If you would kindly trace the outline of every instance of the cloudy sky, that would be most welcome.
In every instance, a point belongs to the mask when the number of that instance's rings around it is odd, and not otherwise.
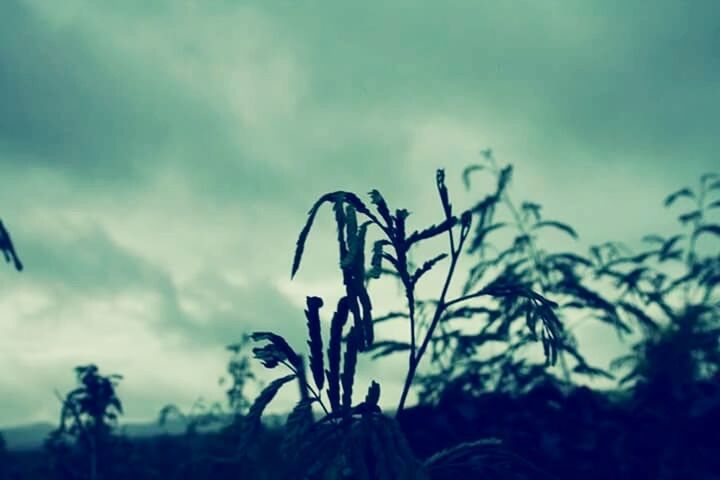
[[[217,382],[227,358],[222,348],[248,330],[275,329],[302,347],[304,295],[336,295],[331,224],[323,219],[312,236],[307,260],[295,281],[289,279],[292,248],[309,206],[323,192],[342,189],[364,192],[378,187],[392,203],[410,208],[417,222],[439,218],[433,186],[435,168],[445,167],[459,205],[483,194],[460,194],[462,167],[478,160],[481,148],[492,147],[499,161],[516,165],[512,194],[543,203],[546,214],[576,226],[585,245],[611,239],[634,242],[646,232],[666,230],[672,223],[660,205],[664,195],[718,166],[720,94],[720,28],[717,2],[643,1],[362,1],[220,0],[86,1],[4,0],[0,2],[0,216],[11,231],[27,270],[19,274],[3,267],[0,297],[0,426],[55,418],[59,409],[53,391],[71,388],[73,366],[94,361],[105,371],[125,374],[120,390],[129,419],[151,418],[169,401],[187,407],[196,397],[221,398]],[[396,403],[401,362],[385,368],[363,364],[363,378],[381,377],[387,403]],[[593,354],[614,351],[608,335],[591,331],[583,333]]]

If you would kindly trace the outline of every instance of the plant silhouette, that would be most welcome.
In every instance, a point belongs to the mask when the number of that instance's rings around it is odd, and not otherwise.
[[[532,201],[514,202],[509,192],[513,169],[511,165],[499,166],[490,150],[483,150],[481,163],[468,166],[463,173],[463,181],[467,189],[471,187],[471,176],[479,172],[491,174],[496,181],[495,189],[475,204],[470,210],[475,220],[475,227],[468,241],[466,254],[475,261],[469,271],[462,291],[466,294],[481,284],[508,284],[551,297],[555,303],[553,310],[559,318],[584,316],[594,318],[614,326],[625,327],[614,305],[585,281],[594,273],[592,260],[573,251],[549,251],[542,248],[540,235],[552,228],[573,240],[579,238],[576,229],[564,223],[543,218],[541,205]],[[541,381],[558,381],[547,373],[544,365],[538,365],[529,360],[527,352],[536,339],[537,310],[527,308],[527,303],[514,296],[503,296],[475,305],[464,305],[444,311],[439,323],[441,334],[432,338],[432,372],[422,377],[422,403],[437,402],[443,394],[479,394],[486,391],[525,392]],[[569,329],[544,330],[540,333],[545,337],[553,337],[566,386],[571,384],[570,374],[613,378],[610,373],[589,364],[579,350],[577,342]],[[502,246],[495,241],[495,237],[502,238]]]
[[[595,253],[598,260],[597,275],[612,280],[620,291],[617,301],[618,307],[637,322],[643,329],[643,338],[633,346],[633,352],[614,361],[614,368],[630,367],[621,380],[621,384],[637,382],[636,394],[668,394],[681,397],[688,383],[717,378],[720,371],[720,295],[717,288],[720,283],[720,256],[717,249],[717,240],[720,235],[720,224],[716,213],[720,207],[720,174],[707,174],[702,176],[696,188],[683,188],[666,197],[664,204],[667,209],[685,202],[686,211],[677,217],[682,231],[667,237],[648,235],[643,240],[649,246],[638,253],[626,253],[622,248],[596,248]]]
[[[306,378],[303,357],[294,350],[283,337],[271,332],[255,332],[251,336],[254,341],[266,342],[264,346],[254,348],[255,355],[267,368],[286,367],[292,373],[272,381],[259,396],[248,413],[248,442],[259,423],[263,410],[285,384],[297,380],[301,391],[300,400],[288,419],[285,430],[285,444],[293,446],[293,474],[302,478],[313,478],[321,472],[328,478],[337,478],[343,472],[356,478],[420,478],[425,470],[412,456],[395,422],[383,416],[379,410],[380,385],[373,380],[362,403],[353,406],[352,398],[358,355],[363,352],[375,352],[375,357],[403,351],[408,355],[408,368],[396,414],[401,416],[410,389],[420,364],[444,315],[451,309],[481,297],[508,298],[520,304],[529,317],[528,325],[533,333],[539,321],[544,350],[549,363],[554,363],[563,328],[554,312],[556,304],[523,284],[501,277],[456,297],[450,295],[450,288],[460,256],[471,229],[473,210],[466,210],[457,216],[453,213],[443,169],[436,172],[436,187],[443,217],[436,224],[410,232],[407,223],[409,212],[403,208],[392,211],[378,190],[370,191],[371,209],[356,195],[350,192],[338,191],[322,195],[310,209],[308,219],[299,236],[291,271],[293,277],[300,267],[306,241],[320,207],[326,203],[332,204],[336,223],[340,265],[345,292],[338,302],[330,326],[326,365],[319,313],[325,302],[319,297],[307,297],[306,311],[311,381]],[[384,274],[397,278],[403,288],[408,311],[378,319],[373,319],[371,299],[367,287],[369,281]],[[423,276],[446,259],[449,263],[441,291],[432,302],[432,312],[422,330],[416,313],[418,305],[416,286]],[[449,250],[432,257],[416,268],[409,260],[409,252],[415,245],[441,235],[447,236]],[[374,341],[374,323],[392,318],[405,318],[408,325],[408,341]],[[366,238],[371,227],[382,236],[373,243],[369,271],[365,263]],[[311,406],[318,403],[325,415],[316,423]],[[435,458],[433,468],[442,470],[441,460]],[[380,445],[372,439],[375,434],[382,440]],[[326,386],[327,404],[322,398]],[[345,325],[351,321],[346,335]],[[471,470],[474,463],[465,465]]]
[[[123,413],[122,404],[116,393],[116,387],[122,376],[117,374],[102,375],[96,365],[91,364],[76,367],[75,372],[78,386],[64,397],[57,395],[62,404],[59,427],[52,432],[48,440],[48,447],[52,451],[66,455],[75,447],[88,462],[87,477],[93,480],[100,478],[103,459],[109,447],[112,431],[117,424],[118,418]],[[68,437],[72,445],[67,445]],[[67,472],[72,470],[62,468]]]
[[[2,252],[6,261],[13,264],[14,268],[18,271],[23,270],[23,265],[16,252],[13,242],[9,233],[0,219],[0,249]]]

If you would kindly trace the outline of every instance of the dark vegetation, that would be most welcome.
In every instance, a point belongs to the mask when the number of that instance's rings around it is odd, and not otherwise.
[[[435,224],[415,229],[408,210],[394,208],[374,189],[367,202],[351,192],[337,191],[319,197],[298,237],[291,273],[298,274],[314,221],[326,203],[331,207],[337,227],[338,264],[345,292],[328,311],[325,299],[309,295],[306,302],[307,348],[290,344],[277,332],[254,332],[228,348],[231,355],[225,379],[227,405],[198,402],[187,412],[172,404],[160,411],[160,422],[181,419],[186,433],[131,440],[117,430],[122,405],[114,390],[121,376],[101,374],[95,365],[76,367],[77,388],[61,396],[60,422],[42,451],[8,452],[0,440],[0,478],[116,479],[127,478],[449,479],[453,478],[720,479],[720,389],[719,252],[720,175],[704,174],[695,188],[683,188],[664,199],[667,209],[680,209],[678,233],[669,236],[647,235],[637,250],[612,241],[591,247],[587,254],[555,247],[575,240],[579,234],[569,225],[544,217],[539,203],[515,200],[509,193],[513,167],[499,165],[487,150],[481,163],[467,168],[462,176],[468,189],[480,174],[493,183],[476,204],[459,212],[452,204],[442,169],[437,172],[435,188],[440,203]],[[630,340],[628,354],[614,360],[607,369],[587,361],[570,325],[597,321]],[[364,385],[357,381],[358,363],[396,354],[408,360],[400,398],[383,400],[398,405],[393,411],[381,412],[381,378]],[[262,413],[281,388],[296,388],[299,400],[281,426],[261,422]],[[371,295],[376,282],[396,282],[402,292],[404,308],[389,312],[375,312]],[[281,371],[251,403],[244,390],[255,379],[246,352],[251,342],[254,357],[266,368]],[[7,232],[0,222],[0,245],[7,260],[22,268]],[[377,334],[388,321],[402,325],[405,338],[383,338]],[[615,380],[613,389],[592,390],[585,379]],[[417,391],[419,404],[408,407],[410,389]]]

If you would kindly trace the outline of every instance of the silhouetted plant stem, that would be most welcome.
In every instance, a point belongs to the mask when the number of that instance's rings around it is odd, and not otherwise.
[[[303,388],[310,393],[311,396],[316,400],[323,410],[326,415],[329,415],[329,411],[323,403],[321,395],[313,389],[311,385],[307,381],[303,381],[300,383],[301,393],[301,398]],[[284,360],[279,362],[284,365],[299,378],[305,378],[304,373],[299,372],[295,367],[288,362]]]
[[[448,232],[451,258],[448,270],[437,305],[428,329],[418,350],[415,352],[414,324],[412,321],[414,310],[414,294],[408,294],[408,306],[411,317],[411,322],[413,326],[412,346],[409,361],[409,366],[397,410],[396,415],[399,415],[404,408],[409,390],[411,386],[419,364],[425,352],[437,326],[445,310],[448,306],[445,301],[464,243],[467,237],[467,229],[464,229],[461,233],[459,244],[456,249],[454,235],[451,228]]]

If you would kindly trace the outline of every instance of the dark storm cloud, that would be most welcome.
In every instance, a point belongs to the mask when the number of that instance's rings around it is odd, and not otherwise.
[[[718,2],[559,2],[469,2],[459,0],[418,8],[414,1],[314,4],[316,8],[289,2],[273,3],[264,6],[304,44],[317,74],[315,94],[319,102],[344,105],[363,111],[381,107],[420,113],[446,109],[470,121],[479,117],[515,126],[521,143],[529,137],[544,155],[570,148],[593,152],[593,162],[620,163],[637,154],[654,157],[656,167],[672,168],[681,158],[686,164],[712,166],[717,143],[714,131],[720,109],[720,61],[714,52],[720,40],[716,19],[720,13]],[[553,159],[548,155],[547,162],[568,162],[566,158]]]
[[[255,197],[264,191],[256,186],[269,185],[273,177],[272,167],[259,169],[233,141],[234,131],[227,118],[177,83],[162,65],[155,65],[143,58],[134,58],[114,49],[108,40],[94,38],[89,29],[77,24],[59,25],[22,2],[11,0],[0,5],[0,152],[0,164],[12,169],[48,168],[62,173],[72,185],[85,189],[124,190],[152,186],[155,177],[169,167],[194,180],[202,191],[210,194]],[[244,189],[238,185],[251,178]]]

